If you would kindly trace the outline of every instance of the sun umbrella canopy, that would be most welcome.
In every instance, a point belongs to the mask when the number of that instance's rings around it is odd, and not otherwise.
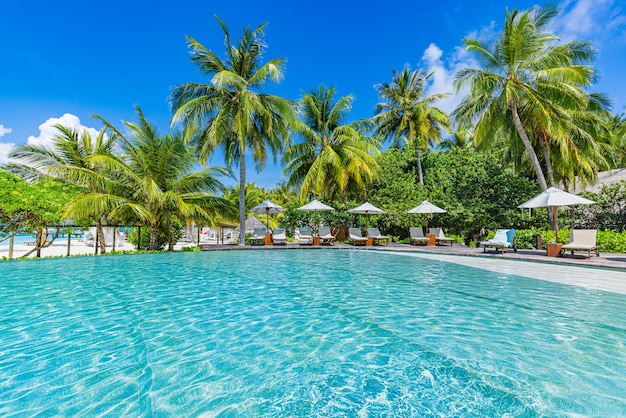
[[[275,214],[284,211],[284,208],[270,200],[266,200],[254,207],[249,210],[251,212],[261,214]]]
[[[368,215],[371,214],[381,214],[385,213],[383,210],[378,208],[374,206],[368,202],[365,203],[357,207],[348,210],[349,213],[364,214]]]
[[[251,209],[250,208],[250,212],[262,214],[265,213],[267,217],[267,224],[266,229],[267,227],[266,233],[269,233],[269,215],[278,213],[284,211],[284,208],[270,200],[266,200]]]
[[[428,217],[433,213],[446,213],[447,211],[433,204],[426,200],[421,203],[421,204],[414,208],[408,211],[408,213],[418,213],[427,215],[425,225],[427,234],[429,230],[428,227]]]
[[[309,211],[331,211],[335,209],[317,200],[314,200],[309,203],[305,205],[298,208],[298,210]]]
[[[518,206],[518,208],[529,208],[552,207],[553,212],[555,236],[557,243],[558,241],[558,234],[557,211],[557,206],[567,206],[581,204],[594,204],[595,202],[567,192],[554,187],[550,187],[535,197]]]
[[[424,214],[441,213],[446,213],[447,211],[433,204],[426,200],[419,205],[412,209],[407,212],[410,213],[420,213]]]
[[[596,202],[564,191],[555,187],[551,187],[546,190],[535,197],[518,206],[518,208],[531,208],[565,206],[581,204],[593,204]]]

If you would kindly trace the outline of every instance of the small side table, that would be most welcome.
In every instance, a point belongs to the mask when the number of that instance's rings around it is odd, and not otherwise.
[[[427,237],[429,241],[428,240],[427,246],[435,246],[436,244],[436,238],[435,234],[426,234],[426,238]]]
[[[558,257],[562,254],[561,253],[562,244],[558,243],[547,243],[546,246],[546,256],[551,257]]]
[[[267,246],[271,246],[273,245],[272,234],[268,233],[266,233],[265,236],[265,245]]]
[[[317,237],[313,237],[312,244],[314,246],[320,246],[320,238],[316,236]]]
[[[373,246],[373,239],[371,237],[367,237],[366,246]]]

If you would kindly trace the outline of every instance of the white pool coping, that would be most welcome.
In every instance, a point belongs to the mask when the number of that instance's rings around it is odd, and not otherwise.
[[[494,272],[519,276],[591,289],[617,293],[626,295],[626,271],[579,266],[545,263],[497,258],[474,257],[454,255],[392,251],[395,254],[453,263],[482,269]]]

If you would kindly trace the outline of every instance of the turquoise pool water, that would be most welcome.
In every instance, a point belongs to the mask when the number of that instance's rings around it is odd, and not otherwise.
[[[626,414],[626,320],[624,316],[626,296],[495,273],[462,266],[399,255],[347,250],[262,250],[96,257],[0,262],[0,416],[64,415],[189,416],[502,416],[618,416]]]

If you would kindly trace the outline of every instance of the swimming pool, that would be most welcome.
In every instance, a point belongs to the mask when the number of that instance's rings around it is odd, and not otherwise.
[[[0,272],[0,415],[141,415],[196,416],[204,413],[216,416],[423,416],[427,415],[460,416],[614,416],[626,413],[626,321],[623,314],[626,296],[492,272],[439,261],[365,251],[331,250],[261,250],[95,257],[1,262]]]

